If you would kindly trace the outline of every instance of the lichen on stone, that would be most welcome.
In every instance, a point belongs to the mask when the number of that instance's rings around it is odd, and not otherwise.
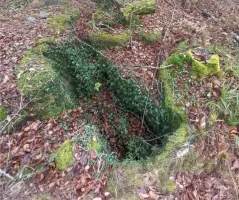
[[[121,10],[123,14],[126,19],[130,19],[129,18],[131,14],[138,15],[142,15],[154,13],[156,9],[156,1],[154,0],[140,0],[142,1],[138,1],[127,4],[126,5],[125,7],[121,9]]]
[[[186,55],[191,61],[191,66],[190,75],[199,79],[202,79],[209,75],[213,75],[219,73],[220,71],[219,57],[217,54],[211,55],[209,60],[207,60],[204,62],[200,61],[195,59],[193,53],[189,50]]]
[[[112,48],[118,46],[125,46],[129,43],[131,35],[129,31],[125,31],[121,33],[115,34],[108,33],[103,31],[96,33],[91,33],[89,36],[89,41],[90,41],[92,45],[103,48]]]
[[[0,105],[0,121],[2,121],[6,119],[7,115],[7,108],[6,107],[2,105],[1,107]]]
[[[72,149],[73,142],[69,140],[66,140],[61,146],[56,153],[55,160],[56,164],[56,168],[60,170],[65,170],[74,163],[74,158],[73,154]]]

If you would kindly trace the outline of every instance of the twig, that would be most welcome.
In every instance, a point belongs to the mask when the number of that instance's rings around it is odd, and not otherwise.
[[[122,108],[120,108],[120,109],[125,111],[133,115],[139,119],[142,120],[142,118],[133,112],[126,110]],[[155,135],[148,127],[146,123],[144,121],[144,125],[149,133],[153,135]]]
[[[228,164],[228,169],[233,182],[235,189],[236,195],[236,199],[239,200],[239,195],[237,187],[238,189],[238,187],[235,181],[231,172],[231,170]]]
[[[163,40],[164,42],[166,38],[168,33],[169,28],[171,25],[174,19],[175,10],[175,6],[172,12],[172,15],[171,20],[169,24],[166,29],[165,33],[164,34]]]
[[[22,109],[23,109],[34,100],[36,99],[34,98],[27,103],[27,104],[22,107],[21,105],[20,108],[13,116],[8,122],[9,123],[6,123],[0,131],[0,136],[1,134],[5,129],[13,120],[20,112]]]
[[[0,174],[3,175],[8,178],[12,180],[14,180],[14,177],[13,177],[1,169],[0,170]]]
[[[146,110],[147,105],[148,103],[150,90],[149,88],[148,93],[147,100],[146,101],[144,110],[142,120],[142,125],[140,126],[143,126],[144,122],[144,118]],[[151,85],[151,89],[153,87],[154,81],[157,71],[157,68],[154,72],[152,81]],[[159,67],[160,63],[160,59],[158,58],[156,67]]]
[[[108,59],[104,54],[99,51],[89,44],[79,39],[76,34],[76,32],[74,29],[75,34],[75,38],[78,39],[76,40],[83,44],[90,47],[91,48],[96,52],[103,56],[104,58]]]
[[[133,66],[131,67],[140,68],[146,68],[157,69],[161,70],[169,68],[175,66],[172,64],[169,65],[161,67],[147,66]]]

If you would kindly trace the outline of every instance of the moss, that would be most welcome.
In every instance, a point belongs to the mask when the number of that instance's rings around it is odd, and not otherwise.
[[[135,192],[138,188],[143,186],[144,184],[144,175],[143,177],[144,171],[143,166],[138,163],[133,161],[129,162],[125,161],[126,162],[123,162],[118,166],[120,170],[120,172],[116,172],[111,175],[107,183],[107,190],[116,197],[114,198],[117,199],[136,199],[139,197],[138,196]]]
[[[175,70],[173,69],[166,69],[160,71],[160,75],[159,79],[162,81],[163,97],[163,102],[162,102],[164,107],[171,117],[172,126],[173,125],[178,126],[183,123],[186,122],[186,115],[184,111],[184,110],[179,107],[176,106],[174,100],[174,86],[175,88],[173,81],[173,73],[175,73]],[[184,64],[183,56],[179,55],[181,54],[177,54],[169,57],[168,61],[164,62],[161,66],[166,66],[170,64],[176,64],[180,66]]]
[[[7,108],[4,106],[0,106],[0,121],[2,121],[6,119],[7,115]]]
[[[212,55],[209,60],[207,60],[205,64],[195,59],[194,59],[193,55],[191,51],[189,51],[187,52],[187,56],[190,60],[191,58],[191,66],[190,75],[199,79],[202,79],[209,75],[213,75],[218,73],[220,72],[219,57],[217,54]]]
[[[49,38],[42,38],[35,47],[25,53],[25,56],[22,60],[22,64],[18,67],[17,71],[20,77],[18,82],[20,91],[26,99],[32,100],[30,106],[32,107],[34,114],[41,118],[47,118],[58,115],[62,110],[68,109],[74,107],[75,103],[74,95],[55,72],[50,65],[46,60],[42,54],[48,50],[49,46],[45,41],[49,41]],[[64,101],[61,100],[64,99]]]
[[[44,37],[38,40],[37,43],[37,44],[41,44],[54,43],[56,42],[56,38],[53,36],[49,37]]]
[[[165,188],[167,192],[173,193],[174,192],[176,188],[176,184],[171,180],[168,180],[165,185]]]
[[[156,9],[156,1],[152,0],[141,0],[143,1],[138,1],[127,4],[124,8],[121,9],[125,18],[128,20],[131,14],[138,15],[142,15],[154,13]]]
[[[156,32],[154,33],[143,33],[139,35],[142,40],[147,44],[151,45],[156,43],[159,39],[161,35],[161,34],[160,32]]]
[[[187,135],[186,125],[184,124],[182,124],[180,128],[172,135],[168,138],[168,140],[166,144],[162,150],[162,152],[160,155],[156,156],[153,162],[156,166],[161,166],[167,163],[167,159],[171,157],[175,150],[178,148],[189,139]]]
[[[92,44],[93,45],[98,47],[107,48],[112,48],[118,46],[125,46],[129,43],[130,39],[130,33],[127,31],[121,32],[123,33],[116,34],[112,34],[102,31],[99,33],[93,34],[93,33],[89,35],[89,40]]]
[[[74,163],[74,159],[72,151],[72,148],[73,142],[68,140],[66,141],[65,141],[56,153],[55,161],[56,163],[56,168],[60,170],[66,170],[67,168],[68,167]]]
[[[187,134],[187,128],[186,124],[182,124],[180,128],[168,138],[168,140],[164,147],[159,154],[154,157],[149,158],[142,163],[134,161],[125,161],[120,163],[116,167],[116,169],[120,169],[120,173],[116,170],[111,177],[108,182],[107,186],[110,193],[116,196],[116,199],[125,199],[135,193],[138,187],[142,187],[146,185],[154,185],[159,191],[166,192],[173,192],[176,187],[173,181],[169,180],[169,176],[175,171],[179,170],[181,166],[178,165],[179,160],[174,160],[174,155],[175,151],[185,143],[190,138]],[[194,159],[193,163],[189,157],[189,159],[185,159],[181,165],[185,165],[189,169],[195,166]],[[197,158],[194,154],[192,158]],[[175,163],[176,163],[172,168],[171,165]],[[137,199],[137,193],[134,197]]]
[[[103,10],[103,8],[99,8],[96,12],[92,14],[92,22],[94,26],[97,24],[101,22],[101,23],[111,26],[116,24],[117,22],[117,17],[118,13],[113,10],[112,11],[112,12],[108,10]]]
[[[96,139],[94,140],[93,138],[89,141],[87,149],[89,151],[94,151],[94,150],[98,152],[99,151],[101,150],[101,145],[100,141],[96,141]]]
[[[50,18],[48,18],[48,27],[52,29],[57,32],[61,33],[62,32],[66,29],[67,26],[70,21],[70,16],[69,16],[65,14],[60,14],[62,15],[56,15]]]
[[[74,8],[66,11],[66,14],[62,14],[53,16],[47,19],[48,25],[49,28],[52,29],[57,32],[60,33],[64,32],[67,27],[68,26],[70,22],[74,22],[78,18],[80,11],[79,13],[79,9]]]

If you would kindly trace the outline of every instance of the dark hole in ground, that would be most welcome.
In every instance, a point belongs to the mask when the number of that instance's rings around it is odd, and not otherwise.
[[[153,104],[153,99],[147,94],[143,93],[140,86],[132,79],[126,79],[122,78],[121,73],[116,66],[113,65],[107,60],[96,52],[90,47],[78,43],[74,41],[61,44],[54,44],[54,47],[49,50],[44,54],[50,61],[54,69],[58,73],[72,85],[76,96],[85,102],[86,111],[89,113],[89,122],[94,123],[102,128],[102,134],[108,141],[112,151],[116,151],[119,158],[125,158],[138,159],[147,157],[158,151],[166,139],[166,135],[176,130],[180,124],[180,115],[173,112],[172,108],[164,106],[163,100],[158,107],[158,105]]]

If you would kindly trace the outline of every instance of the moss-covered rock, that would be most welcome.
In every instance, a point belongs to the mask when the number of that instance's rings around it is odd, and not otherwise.
[[[32,102],[30,105],[35,115],[42,118],[47,118],[58,115],[62,111],[74,107],[75,103],[74,95],[73,93],[64,82],[60,76],[54,71],[49,63],[42,54],[46,52],[49,47],[49,45],[43,41],[49,41],[49,38],[43,38],[38,42],[38,45],[31,49],[26,52],[25,56],[22,60],[22,64],[17,68],[17,71],[19,78],[18,82],[20,91],[25,98]],[[50,38],[51,42],[54,39]]]
[[[130,32],[126,31],[123,32],[118,34],[113,34],[102,31],[98,33],[93,33],[89,35],[89,41],[90,41],[92,45],[103,48],[112,48],[118,46],[125,46],[129,43],[131,35]]]
[[[71,22],[73,22],[78,18],[79,14],[79,10],[77,9],[72,9],[66,12],[68,14],[62,14],[53,16],[47,19],[48,25],[48,27],[58,33],[61,33],[65,31],[67,27],[70,23]]]
[[[161,33],[162,32],[156,32],[154,33],[140,33],[139,35],[140,39],[144,41],[145,43],[150,45],[154,44],[160,39]]]
[[[50,18],[48,18],[48,27],[52,29],[57,32],[63,32],[66,28],[68,24],[70,21],[70,17],[68,15],[62,14],[61,15],[57,15],[53,16]]]
[[[154,0],[140,0],[142,1],[138,1],[127,4],[126,5],[125,7],[121,9],[122,12],[125,18],[128,19],[130,18],[131,14],[138,15],[142,15],[154,13],[156,9],[156,1]]]
[[[2,121],[6,119],[7,115],[7,108],[4,106],[0,106],[0,121]]]
[[[72,149],[73,142],[68,140],[66,141],[65,141],[56,153],[55,160],[56,164],[56,168],[58,168],[60,170],[65,170],[74,163],[74,158],[73,154]]]
[[[103,8],[101,8],[96,11],[96,12],[92,14],[92,24],[93,22],[95,26],[96,25],[100,23],[111,26],[117,23],[117,17],[118,13],[113,10],[103,10]]]
[[[199,79],[203,79],[205,77],[209,75],[218,74],[216,73],[220,72],[219,56],[216,54],[210,56],[209,60],[201,61],[195,59],[193,54],[192,51],[189,50],[186,55],[191,61],[191,68],[190,75]]]
[[[186,122],[186,115],[183,109],[175,105],[175,98],[173,90],[174,92],[173,75],[174,69],[168,69],[164,70],[161,70],[160,73],[159,79],[160,79],[162,83],[163,95],[163,101],[162,99],[163,106],[171,117],[171,121],[172,125],[176,125],[178,126],[181,124]],[[166,66],[170,64],[177,64],[181,68],[184,62],[183,56],[177,55],[178,54],[170,56],[168,60],[164,62],[161,66]]]

